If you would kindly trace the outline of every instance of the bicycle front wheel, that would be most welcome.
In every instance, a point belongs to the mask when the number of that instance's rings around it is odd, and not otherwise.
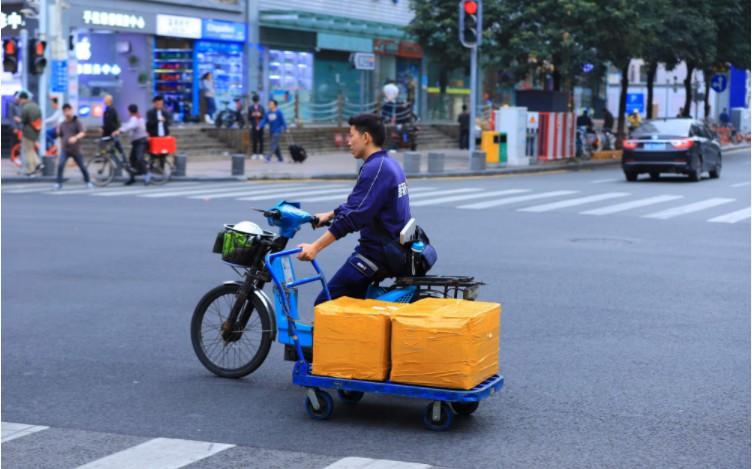
[[[97,155],[89,160],[86,165],[87,170],[90,176],[90,179],[93,184],[97,186],[106,186],[114,179],[115,173],[115,166],[111,159],[107,156]]]
[[[227,334],[228,317],[236,300],[236,295],[240,287],[236,284],[224,284],[210,291],[200,300],[194,312],[191,324],[191,338],[194,351],[202,364],[215,375],[228,378],[241,378],[253,372],[263,363],[271,347],[272,337],[270,313],[264,305],[253,297],[245,301],[236,320]]]
[[[149,163],[149,171],[151,175],[151,182],[156,185],[162,185],[170,180],[172,173],[172,165],[167,161],[166,157],[152,157]]]

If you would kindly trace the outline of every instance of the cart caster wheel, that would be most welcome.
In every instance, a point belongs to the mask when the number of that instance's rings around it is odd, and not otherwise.
[[[339,389],[338,392],[339,399],[346,404],[353,405],[358,403],[363,397],[365,393],[358,391],[348,391]]]
[[[454,414],[450,405],[445,402],[441,402],[436,416],[434,413],[434,402],[432,402],[424,409],[423,419],[427,428],[433,431],[445,431],[451,426]]]
[[[305,406],[307,412],[310,418],[318,420],[324,420],[329,418],[333,410],[333,400],[329,393],[316,389],[315,394],[318,400],[319,406],[318,410],[313,406],[310,397],[306,397]]]
[[[473,402],[452,402],[451,405],[452,408],[456,414],[465,416],[473,413],[477,410],[479,406],[479,401]]]

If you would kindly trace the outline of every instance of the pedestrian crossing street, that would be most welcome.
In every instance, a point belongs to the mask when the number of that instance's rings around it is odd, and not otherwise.
[[[411,207],[447,206],[462,210],[508,209],[527,213],[572,212],[587,216],[630,215],[649,219],[664,220],[690,216],[712,223],[737,223],[750,221],[750,202],[724,197],[696,198],[690,195],[664,194],[640,194],[636,192],[611,192],[598,190],[599,186],[592,186],[578,190],[534,190],[522,187],[512,187],[501,190],[490,190],[480,187],[460,187],[442,188],[434,184],[425,186],[419,183],[410,186]],[[325,202],[334,203],[344,200],[352,188],[352,182],[304,182],[260,182],[196,182],[174,183],[159,187],[127,186],[112,185],[104,188],[87,189],[72,184],[58,191],[40,183],[2,186],[2,196],[38,194],[55,197],[64,197],[78,195],[106,198],[115,197],[132,197],[148,199],[180,198],[199,200],[230,200],[273,203],[281,199],[294,200],[306,204]]]
[[[245,467],[251,468],[272,467],[323,469],[424,469],[434,467],[428,464],[357,457],[347,457],[343,458],[300,452],[253,448],[213,442],[168,438],[146,438],[105,433],[98,433],[6,422],[1,422],[3,467],[23,468],[50,467],[85,469],[177,469],[185,466],[218,469]],[[68,448],[64,453],[59,453],[56,448]]]

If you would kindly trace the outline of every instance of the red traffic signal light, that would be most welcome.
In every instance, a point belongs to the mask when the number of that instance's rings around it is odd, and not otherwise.
[[[3,70],[13,74],[17,73],[18,69],[18,62],[19,56],[18,45],[16,39],[11,38],[3,40]]]
[[[43,74],[47,64],[47,60],[44,56],[46,48],[46,42],[35,39],[29,39],[29,49],[28,47],[29,55],[28,60],[29,72],[33,75],[41,75]]]
[[[477,13],[478,7],[477,3],[476,2],[471,0],[472,1],[465,1],[463,4],[463,8],[465,12],[472,15]]]

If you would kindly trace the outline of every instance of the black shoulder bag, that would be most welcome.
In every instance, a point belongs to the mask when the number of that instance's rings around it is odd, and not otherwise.
[[[398,240],[392,239],[383,225],[380,220],[374,220],[371,225],[381,240],[382,250],[383,251],[389,272],[393,276],[397,277],[408,276],[424,276],[430,270],[437,260],[437,254],[435,249],[430,245],[430,241],[426,233],[421,227],[416,225],[414,239],[408,242],[404,245],[400,244]],[[420,240],[424,248],[420,251],[416,251],[412,249],[412,244]]]

